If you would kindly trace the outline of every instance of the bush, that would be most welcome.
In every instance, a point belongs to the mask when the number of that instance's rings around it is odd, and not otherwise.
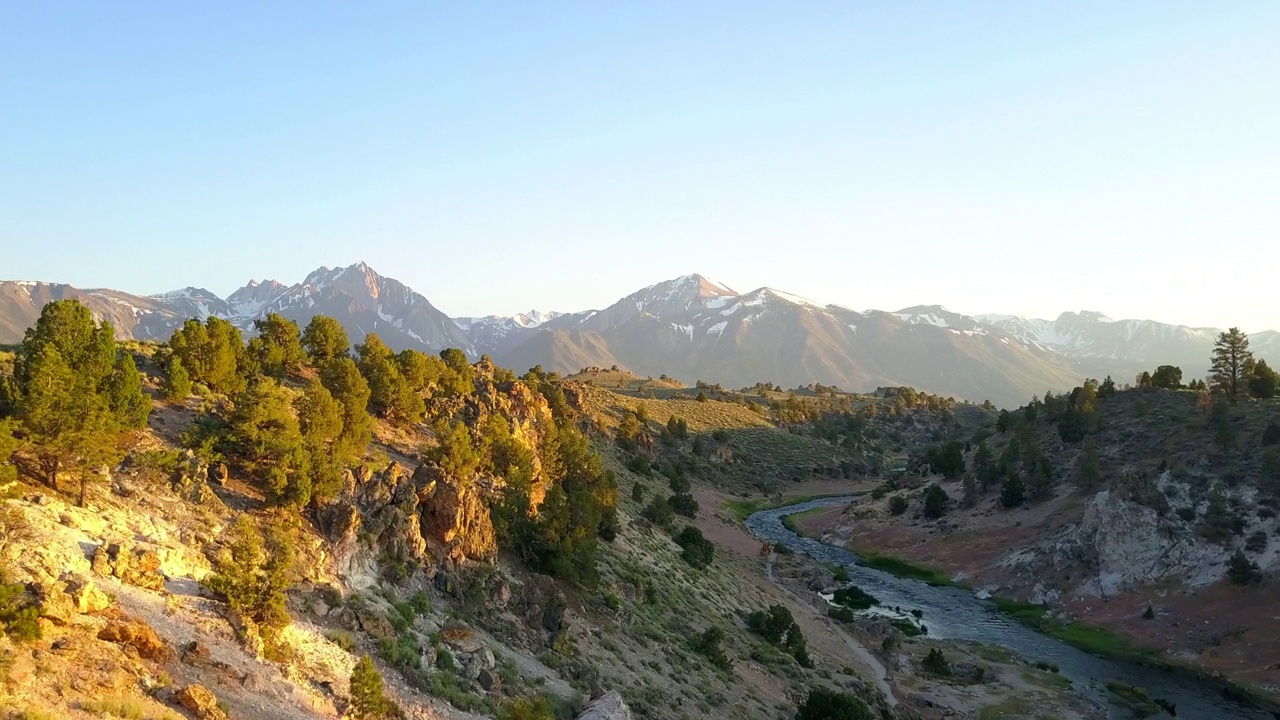
[[[18,642],[24,642],[41,638],[41,630],[38,622],[39,612],[37,603],[22,584],[0,584],[0,633]]]
[[[340,629],[333,629],[325,632],[325,637],[346,652],[352,652],[356,646],[356,641],[354,635],[350,632]]]
[[[880,602],[875,597],[855,586],[851,586],[836,591],[833,598],[834,602],[851,609],[858,610],[863,610],[868,609]]]
[[[524,698],[513,699],[504,704],[498,716],[498,720],[557,720],[557,717],[548,699],[544,697],[539,697],[532,700]]]
[[[694,649],[709,659],[714,666],[723,670],[731,669],[732,663],[721,646],[724,635],[722,628],[711,626],[694,642]]]
[[[683,549],[682,557],[687,563],[696,568],[702,569],[707,567],[712,563],[714,555],[714,544],[704,537],[700,530],[692,526],[686,526],[675,539],[676,543]]]
[[[1246,585],[1261,582],[1263,577],[1260,568],[1256,563],[1249,560],[1241,551],[1237,551],[1231,558],[1228,564],[1228,571],[1227,575],[1231,582],[1240,585]]]
[[[811,689],[804,703],[800,706],[796,715],[796,720],[873,720],[873,714],[863,701],[851,694],[834,691],[824,688],[816,687]]]
[[[950,498],[942,488],[937,484],[933,484],[928,487],[924,493],[925,514],[931,518],[940,518],[946,513]]]
[[[645,508],[640,515],[650,522],[660,527],[664,527],[670,524],[673,514],[672,508],[667,500],[663,498],[655,496]]]
[[[213,559],[214,572],[205,582],[209,589],[225,598],[232,612],[256,628],[269,649],[274,644],[279,632],[292,621],[285,607],[286,592],[292,583],[296,572],[293,541],[284,529],[274,524],[268,524],[266,534],[262,533],[249,515],[241,514],[231,531],[231,538]]]
[[[700,506],[691,494],[683,493],[677,493],[669,497],[667,502],[673,512],[680,515],[690,518],[696,518]]]
[[[896,515],[902,515],[908,508],[909,504],[906,498],[901,496],[895,496],[890,500],[888,508],[891,514]]]
[[[1263,445],[1275,445],[1280,444],[1280,422],[1272,420],[1267,426],[1262,433],[1261,441]]]
[[[760,635],[771,644],[786,650],[802,667],[814,667],[807,650],[807,644],[799,627],[788,609],[781,605],[774,605],[765,611],[755,611],[746,616],[746,624],[750,630]]]
[[[349,714],[357,720],[377,720],[398,715],[398,710],[392,701],[385,697],[383,679],[374,666],[370,657],[366,654],[354,667],[350,680],[351,705]]]
[[[937,648],[932,648],[923,660],[922,665],[925,670],[940,676],[949,676],[951,673],[951,667],[941,650]]]

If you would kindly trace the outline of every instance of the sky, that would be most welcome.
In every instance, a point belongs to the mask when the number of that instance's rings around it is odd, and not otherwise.
[[[410,285],[451,316],[602,307],[645,285],[696,271],[743,292],[764,285],[857,309],[939,304],[964,313],[996,312],[1053,318],[1066,309],[1252,331],[1280,327],[1280,2],[734,2],[429,2],[7,3],[0,5],[0,279],[44,280],[148,294],[194,284],[226,295],[252,278],[299,282],[312,268],[363,262]]]

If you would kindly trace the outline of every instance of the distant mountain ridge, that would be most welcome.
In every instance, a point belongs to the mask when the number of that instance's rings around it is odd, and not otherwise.
[[[689,383],[697,379],[738,387],[769,381],[788,387],[818,383],[860,391],[888,385],[910,385],[930,392],[1011,406],[1025,402],[1032,394],[1069,389],[1085,377],[1111,375],[1120,383],[1129,382],[1137,372],[1163,364],[1181,365],[1187,378],[1204,375],[1217,329],[1170,325],[1147,320],[1112,320],[1097,312],[1065,312],[1053,321],[1009,315],[962,315],[937,305],[919,305],[891,312],[824,305],[766,286],[744,293],[694,273],[641,288],[603,309],[568,313],[531,311],[517,315],[451,318],[409,287],[360,263],[345,268],[319,268],[291,286],[273,280],[251,281],[225,298],[201,288],[186,288],[152,296],[138,296],[111,289],[80,289],[56,283],[0,281],[0,343],[17,343],[47,301],[74,298],[114,324],[120,337],[163,341],[187,318],[223,317],[251,334],[254,321],[274,312],[304,325],[319,313],[339,319],[354,341],[376,331],[391,348],[433,351],[457,346],[474,358],[487,353],[499,364],[522,370],[537,364],[567,374],[588,366],[618,365],[642,375],[668,375]],[[1266,331],[1249,336],[1256,355],[1280,359],[1280,332]]]

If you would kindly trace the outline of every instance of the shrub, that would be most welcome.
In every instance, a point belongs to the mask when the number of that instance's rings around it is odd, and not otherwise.
[[[796,715],[796,720],[873,720],[873,714],[863,701],[851,694],[816,687],[811,689],[804,703],[800,706]]]
[[[667,502],[673,512],[680,515],[690,518],[696,518],[699,508],[699,504],[691,494],[683,493],[677,493],[669,497]]]
[[[865,610],[875,605],[879,602],[875,597],[855,586],[852,586],[835,591],[833,601],[852,610]]]
[[[1244,585],[1261,582],[1262,574],[1258,565],[1247,558],[1241,551],[1237,551],[1231,558],[1228,564],[1228,578],[1235,584]]]
[[[707,540],[698,528],[687,525],[675,539],[676,543],[683,549],[682,558],[693,567],[701,569],[707,567],[712,563],[714,555],[714,544]]]
[[[1280,444],[1280,422],[1273,420],[1267,425],[1262,434],[1261,441],[1263,445],[1275,445]]]
[[[354,635],[350,632],[340,629],[333,629],[325,632],[325,637],[346,652],[352,652],[356,646],[356,641]]]
[[[664,527],[670,524],[673,514],[672,509],[669,503],[666,499],[655,496],[641,513],[642,517],[657,526]]]
[[[374,666],[370,657],[366,654],[354,667],[350,680],[350,690],[351,700],[350,715],[357,720],[377,720],[398,715],[398,709],[384,694],[383,679]]]
[[[923,660],[922,665],[925,670],[940,676],[949,676],[951,673],[951,668],[949,663],[942,652],[939,648],[932,648]]]
[[[946,513],[950,498],[942,488],[937,484],[933,484],[928,487],[924,493],[925,514],[931,518],[940,518]]]
[[[213,559],[214,573],[205,581],[209,589],[225,598],[232,612],[256,628],[269,649],[275,642],[279,632],[292,621],[285,607],[286,592],[292,583],[296,572],[293,541],[282,527],[270,523],[264,535],[248,514],[242,514],[231,530],[231,538]]]
[[[909,504],[906,498],[901,496],[894,496],[889,503],[889,510],[892,515],[902,515],[908,508]]]
[[[41,638],[41,631],[38,621],[39,611],[37,603],[22,584],[0,584],[0,633],[18,642],[34,640]]]
[[[524,698],[513,699],[504,704],[498,716],[498,720],[556,720],[557,717],[548,699],[544,697],[539,697],[532,700]]]
[[[714,666],[726,671],[732,667],[732,663],[721,646],[724,635],[723,630],[716,626],[711,626],[694,642],[694,649],[709,659]]]

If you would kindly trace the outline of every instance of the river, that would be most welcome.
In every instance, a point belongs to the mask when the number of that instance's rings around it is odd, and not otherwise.
[[[858,564],[858,556],[848,550],[794,534],[783,525],[782,518],[805,510],[857,501],[851,497],[818,499],[754,513],[745,520],[746,526],[756,537],[772,542],[782,542],[798,553],[806,554],[818,561],[846,567],[854,583],[878,598],[882,605],[921,610],[930,638],[955,639],[1005,647],[1030,662],[1043,661],[1056,665],[1083,697],[1102,705],[1109,701],[1106,683],[1114,679],[1146,689],[1150,696],[1174,703],[1179,720],[1272,720],[1279,715],[1228,697],[1218,685],[1191,673],[1150,667],[1138,663],[1101,658],[1085,652],[1028,627],[1000,613],[991,601],[979,599],[970,591],[952,587],[937,587],[915,580],[901,578]],[[1130,712],[1112,704],[1109,715],[1116,720],[1134,717]]]

